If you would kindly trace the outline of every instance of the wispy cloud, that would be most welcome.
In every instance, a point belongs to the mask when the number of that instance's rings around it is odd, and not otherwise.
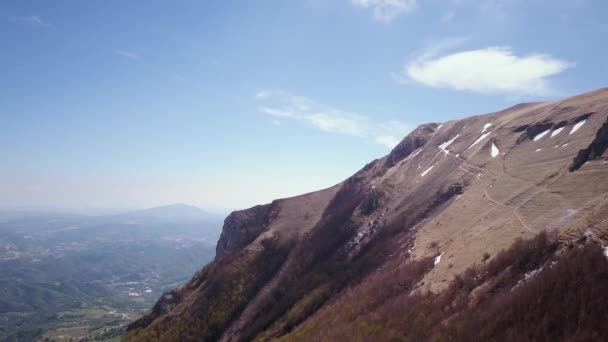
[[[500,25],[509,23],[513,17],[517,17],[516,12],[528,9],[528,1],[518,0],[453,0],[453,3],[466,12],[468,16],[477,15],[481,15],[484,20],[495,25]],[[552,4],[561,0],[553,0]]]
[[[401,15],[413,11],[416,7],[416,0],[352,0],[352,4],[358,7],[367,8],[373,10],[373,14],[375,19],[386,22],[389,22]]]
[[[116,54],[123,57],[135,60],[139,59],[140,57],[139,55],[131,51],[119,49],[115,49],[114,52]]]
[[[11,18],[14,22],[32,26],[47,27],[51,27],[51,25],[43,20],[41,16],[35,15],[31,15],[29,16],[18,16]]]
[[[441,22],[445,23],[449,22],[453,20],[455,16],[455,13],[453,12],[450,12],[446,13],[440,18]]]
[[[282,120],[290,120],[305,123],[326,132],[354,136],[370,140],[391,148],[398,144],[404,135],[411,130],[410,126],[395,120],[387,122],[375,122],[366,116],[333,108],[316,102],[304,96],[299,96],[283,91],[277,91],[261,90],[254,96],[260,104],[259,111],[272,117],[272,123],[278,126]]]
[[[574,67],[573,63],[553,57],[548,54],[536,53],[525,55],[516,55],[510,47],[489,47],[471,50],[467,50],[446,54],[445,50],[450,49],[459,44],[457,40],[450,40],[431,47],[407,64],[398,76],[401,81],[414,81],[431,87],[444,88],[488,94],[503,94],[519,96],[546,96],[551,95],[555,92],[550,81],[550,77],[558,74],[569,68]]]

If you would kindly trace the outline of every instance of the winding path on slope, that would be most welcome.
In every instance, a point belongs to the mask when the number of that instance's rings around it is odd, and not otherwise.
[[[495,199],[488,193],[488,188],[492,185],[480,178],[481,168],[470,163],[463,157],[458,155],[453,157],[459,162],[459,169],[476,177],[484,186],[483,191],[487,200],[496,205],[503,207],[512,209],[511,212],[515,216],[525,229],[534,234],[538,234],[539,232],[530,226],[521,215],[518,211],[521,208],[537,196],[545,192],[550,191],[549,187],[559,181],[564,174],[564,172],[567,172],[569,163],[565,163],[564,165],[557,168],[557,175],[553,177],[552,181],[546,184],[535,183],[525,179],[520,178],[510,174],[505,171],[504,159],[501,160],[501,169],[500,176],[508,177],[527,184],[535,191],[524,199],[520,204],[514,207],[508,204],[503,203]],[[572,160],[572,156],[543,162],[528,164],[531,167],[550,164]],[[471,171],[471,169],[477,171],[477,173]]]
[[[498,206],[511,209],[511,214],[515,215],[518,220],[527,231],[535,235],[539,233],[539,232],[535,230],[528,224],[525,221],[517,211],[520,208],[526,203],[541,192],[537,192],[533,194],[521,204],[514,208],[511,206],[498,201],[491,196],[487,190],[491,184],[483,180],[480,175],[480,168],[476,166],[469,163],[466,159],[459,155],[457,156],[453,156],[459,164],[458,168],[467,173],[477,178],[484,187],[483,192],[486,199],[490,202]],[[479,171],[475,173],[469,169],[473,169]],[[503,175],[509,177],[508,173]]]

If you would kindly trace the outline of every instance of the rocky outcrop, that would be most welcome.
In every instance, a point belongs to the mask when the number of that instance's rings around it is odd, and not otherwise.
[[[555,125],[550,122],[540,122],[530,125],[524,125],[517,128],[514,132],[518,132],[525,131],[518,139],[518,143],[528,140],[532,140],[540,133],[550,129]]]
[[[157,318],[170,312],[181,300],[181,293],[177,290],[171,290],[171,291],[164,293],[158,300],[150,312],[150,313],[133,322],[128,326],[128,330],[143,328],[147,327],[153,321]]]
[[[435,123],[419,125],[416,129],[409,134],[391,151],[386,160],[385,165],[387,167],[391,167],[407,157],[416,150],[424,146],[433,134],[439,125]]]
[[[259,205],[246,210],[236,211],[232,213],[225,219],[221,235],[216,248],[216,258],[221,258],[239,251],[257,238],[260,234],[264,232],[270,222],[278,213],[279,209],[278,202],[276,201],[266,205]]]
[[[602,156],[608,147],[608,121],[606,121],[597,132],[595,138],[592,142],[586,149],[580,150],[570,166],[569,169],[572,172],[577,170],[584,164],[588,161],[596,159]]]

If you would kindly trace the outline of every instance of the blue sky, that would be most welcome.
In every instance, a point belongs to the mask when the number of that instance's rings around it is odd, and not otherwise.
[[[48,1],[8,0],[0,3],[0,152],[3,156],[0,171],[0,207],[47,206],[78,208],[134,208],[182,202],[210,208],[241,208],[323,188],[341,181],[373,159],[382,156],[409,131],[421,123],[442,121],[495,111],[522,101],[555,99],[606,86],[608,43],[607,3],[603,1],[569,0],[298,0]]]

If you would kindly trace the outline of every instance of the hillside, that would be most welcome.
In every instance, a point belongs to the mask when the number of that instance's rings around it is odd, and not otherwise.
[[[580,302],[562,302],[574,317],[584,317],[594,298],[603,304],[604,296],[597,290],[606,285],[606,261],[598,247],[608,243],[608,158],[603,154],[608,146],[608,88],[554,102],[520,104],[499,112],[441,123],[421,124],[384,158],[372,161],[353,176],[331,188],[232,213],[226,218],[214,260],[182,287],[163,294],[149,314],[130,325],[127,341],[181,340],[234,341],[283,339],[288,340],[349,340],[369,335],[384,339],[441,340],[449,336],[456,340],[511,339],[544,339],[552,327],[557,333],[551,338],[564,339],[577,333],[576,328],[556,321],[545,322],[528,304],[545,292],[560,295],[580,290]],[[506,321],[537,323],[538,331],[524,336],[492,318],[503,312]],[[586,318],[579,333],[590,338],[606,336],[593,319]],[[541,303],[548,316],[563,309],[544,299]],[[595,308],[598,316],[608,313]],[[594,330],[600,335],[584,335]]]

